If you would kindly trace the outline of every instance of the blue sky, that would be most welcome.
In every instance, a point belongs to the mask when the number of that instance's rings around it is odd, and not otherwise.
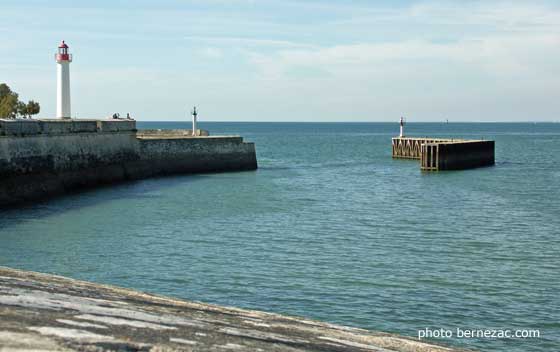
[[[413,121],[560,121],[560,1],[486,1],[242,0],[82,1],[0,0],[0,81],[7,83],[25,99],[37,99],[42,105],[41,118],[55,115],[56,71],[53,55],[59,42],[66,39],[75,58],[71,66],[72,104],[73,115],[86,118],[104,117],[116,112],[130,112],[140,120],[185,120],[187,109],[196,104],[202,120],[225,121],[397,121],[402,114]]]

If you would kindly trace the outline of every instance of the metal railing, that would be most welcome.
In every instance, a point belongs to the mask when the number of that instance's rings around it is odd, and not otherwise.
[[[73,56],[72,58],[72,54],[63,54],[55,53],[54,55],[55,61],[67,61],[72,62]]]

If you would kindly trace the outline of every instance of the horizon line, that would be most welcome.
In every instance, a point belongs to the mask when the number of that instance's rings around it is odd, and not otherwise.
[[[249,120],[251,121],[243,120],[208,120],[204,121],[198,120],[198,123],[271,123],[357,123],[390,123],[399,124],[399,121],[351,121],[261,121]],[[451,121],[447,122],[443,121],[420,121],[406,122],[406,124],[425,123],[450,124],[455,123],[527,123],[531,124],[542,123],[560,123],[560,119],[556,121]],[[191,123],[193,120],[134,120],[137,122],[178,122]]]

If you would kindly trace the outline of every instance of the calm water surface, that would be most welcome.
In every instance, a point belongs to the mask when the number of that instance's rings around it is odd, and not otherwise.
[[[547,351],[560,350],[560,124],[408,124],[409,135],[496,139],[497,166],[460,172],[421,173],[417,161],[391,160],[390,138],[399,130],[396,124],[201,123],[214,134],[237,133],[256,143],[260,169],[254,172],[185,176],[147,180],[78,194],[30,206],[0,212],[0,265],[51,273],[196,300],[304,316],[337,323],[416,336],[419,329],[490,329],[540,329],[541,338],[526,340],[470,339],[437,340],[446,343],[492,351]],[[187,123],[140,123],[141,128],[189,128]]]

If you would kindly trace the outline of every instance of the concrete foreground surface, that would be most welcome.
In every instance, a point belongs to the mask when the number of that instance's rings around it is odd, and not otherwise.
[[[190,351],[372,351],[447,352],[459,350],[427,344],[416,340],[395,335],[339,326],[300,318],[179,300],[126,289],[102,285],[55,276],[0,267],[0,351]]]

